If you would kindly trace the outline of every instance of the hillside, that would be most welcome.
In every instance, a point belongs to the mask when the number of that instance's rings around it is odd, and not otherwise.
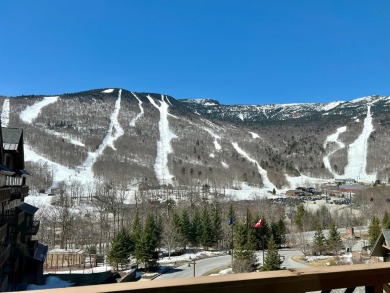
[[[390,96],[372,96],[345,102],[272,105],[221,105],[218,101],[210,99],[195,99],[177,100],[172,97],[158,94],[132,92],[122,89],[97,89],[84,92],[65,94],[52,97],[38,96],[0,97],[3,127],[20,127],[24,129],[26,168],[32,173],[31,184],[33,189],[47,189],[62,182],[69,183],[91,184],[102,182],[124,186],[150,188],[190,186],[198,188],[205,185],[212,189],[240,188],[242,184],[267,191],[292,188],[302,182],[312,183],[346,177],[365,182],[372,182],[378,179],[387,182],[390,177],[390,159],[386,150],[390,136]]]

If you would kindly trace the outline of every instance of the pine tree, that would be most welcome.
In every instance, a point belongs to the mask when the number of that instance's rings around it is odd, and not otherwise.
[[[334,253],[334,254],[338,254],[338,253],[342,248],[343,246],[340,234],[337,230],[336,224],[332,223],[329,230],[328,236],[326,240],[328,249]]]
[[[201,238],[201,243],[206,251],[208,248],[212,246],[214,242],[213,239],[214,239],[213,234],[213,229],[208,209],[207,210],[206,204],[203,208],[201,220],[202,226],[201,235],[200,240]]]
[[[281,217],[278,222],[278,226],[280,235],[280,245],[283,246],[286,244],[286,237],[287,229],[284,221]]]
[[[253,252],[250,248],[250,243],[248,243],[248,230],[246,226],[236,221],[234,225],[234,254],[233,271],[237,273],[248,272],[252,271],[254,267],[256,260]]]
[[[316,228],[316,229],[313,240],[313,249],[316,254],[322,254],[326,247],[326,240],[324,235],[322,229],[321,225],[317,223]]]
[[[142,231],[142,226],[141,221],[139,217],[138,210],[137,210],[134,218],[131,233],[131,238],[134,239],[134,249],[135,257],[137,261],[137,268],[139,263],[139,262],[142,258],[143,252],[142,253],[143,247],[143,245],[141,241]]]
[[[134,251],[134,243],[128,231],[124,229],[122,229],[116,236],[113,241],[110,249],[107,255],[108,262],[112,265],[117,267],[118,270],[118,265],[123,263],[127,263],[127,260]]]
[[[278,248],[280,246],[282,241],[281,238],[281,234],[279,230],[279,226],[278,223],[273,221],[271,224],[271,233],[274,239],[275,244]]]
[[[193,218],[191,224],[191,242],[192,246],[197,246],[199,245],[202,233],[202,222],[201,217],[199,211],[197,207],[194,208],[194,213]]]
[[[263,271],[267,271],[280,270],[282,262],[281,257],[278,252],[273,236],[271,235],[268,242],[268,248],[267,252],[263,265],[261,269]]]
[[[369,242],[371,246],[374,246],[376,242],[382,231],[381,230],[380,222],[378,218],[375,216],[373,216],[371,223],[369,227],[369,232],[368,230],[369,236]]]
[[[184,248],[185,248],[187,244],[191,242],[191,224],[189,215],[187,209],[184,209],[184,210],[181,217],[181,234],[183,238],[183,240]]]
[[[158,243],[161,236],[155,220],[153,214],[149,214],[146,219],[144,229],[141,234],[140,244],[143,246],[140,249],[140,260],[144,261],[145,265],[145,268],[152,267],[156,266],[156,260],[158,259],[157,252]]]
[[[388,212],[386,211],[385,211],[382,221],[382,225],[383,229],[390,229],[390,216]]]
[[[259,219],[261,218],[263,221],[263,223],[261,227],[255,229],[255,233],[257,241],[258,247],[256,248],[260,249],[261,248],[262,250],[267,248],[268,239],[270,238],[271,234],[271,232],[267,221],[264,217],[259,217]]]
[[[222,224],[221,220],[222,216],[221,217],[222,211],[221,213],[221,208],[218,202],[216,202],[215,205],[213,212],[212,218],[213,242],[215,244],[219,243],[218,242],[222,237]]]

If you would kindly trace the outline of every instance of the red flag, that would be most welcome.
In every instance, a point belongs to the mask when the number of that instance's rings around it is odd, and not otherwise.
[[[261,219],[259,219],[259,220],[255,225],[254,227],[256,228],[260,228],[263,224],[263,220]]]

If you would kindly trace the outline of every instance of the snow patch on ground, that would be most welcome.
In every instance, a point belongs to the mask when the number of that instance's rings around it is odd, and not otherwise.
[[[1,126],[4,127],[8,127],[9,123],[10,111],[10,103],[9,99],[5,99],[3,105],[1,117]]]
[[[113,89],[105,89],[107,90],[103,90],[102,93],[111,93],[115,90]]]
[[[263,184],[265,189],[272,189],[276,187],[269,181],[267,174],[267,171],[261,167],[257,161],[253,159],[243,150],[239,147],[237,143],[232,143],[232,144],[234,148],[238,153],[249,161],[253,163],[257,166],[258,170],[261,175],[263,180]]]
[[[332,134],[327,137],[324,143],[324,149],[326,149],[327,145],[331,143],[333,143],[337,145],[337,147],[332,150],[329,154],[323,158],[324,166],[332,173],[335,178],[337,175],[333,170],[330,163],[329,157],[337,151],[344,148],[345,144],[340,141],[339,138],[340,134],[345,133],[347,129],[346,125],[342,127],[338,128],[335,133]]]
[[[169,105],[166,103],[163,94],[161,97],[160,106],[156,104],[155,100],[149,95],[147,97],[152,105],[159,110],[160,114],[159,128],[160,138],[157,144],[157,154],[154,168],[155,170],[156,176],[160,184],[171,184],[174,176],[169,172],[168,163],[168,155],[173,152],[171,145],[171,140],[177,137],[174,133],[171,132],[169,128],[168,114],[168,109]]]
[[[253,139],[261,137],[259,135],[253,132],[249,132],[252,136]]]
[[[293,177],[286,175],[286,178],[290,185],[290,188],[294,189],[295,188],[301,186],[313,186],[316,184],[323,184],[328,182],[330,180],[328,179],[322,179],[310,177],[304,175]]]
[[[22,111],[20,115],[20,119],[26,123],[30,124],[38,117],[40,113],[42,108],[56,102],[58,100],[59,96],[52,96],[50,97],[45,97],[40,101],[30,106],[26,107],[26,109]]]
[[[210,129],[206,127],[202,128],[211,135],[214,139],[214,146],[217,151],[221,150],[222,148],[218,141],[219,139],[220,141],[221,137],[217,135]]]
[[[367,115],[364,120],[364,124],[363,129],[361,134],[353,143],[349,145],[348,150],[348,163],[345,168],[343,177],[348,178],[357,178],[357,181],[368,182],[374,182],[376,179],[376,173],[372,174],[367,174],[366,168],[367,162],[368,140],[371,134],[374,130],[371,113],[371,105],[367,105]]]
[[[133,127],[135,127],[135,125],[138,119],[143,116],[144,112],[144,110],[142,106],[142,101],[132,92],[131,92],[133,96],[137,99],[139,103],[140,113],[137,114],[135,118],[134,117],[130,123],[130,126]]]

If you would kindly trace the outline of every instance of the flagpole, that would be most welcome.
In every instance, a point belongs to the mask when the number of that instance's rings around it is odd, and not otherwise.
[[[233,258],[234,246],[234,239],[233,234],[234,228],[233,230],[234,223],[232,223],[232,245],[231,257],[232,269],[233,267],[233,262],[234,256]]]

